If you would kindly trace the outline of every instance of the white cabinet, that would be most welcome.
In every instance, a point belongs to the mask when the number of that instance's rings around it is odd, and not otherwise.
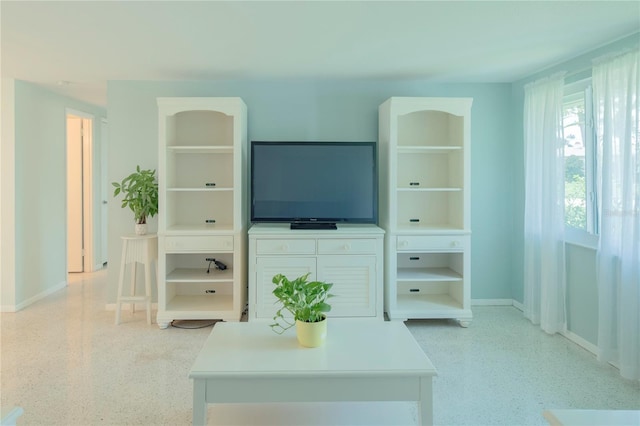
[[[334,317],[358,317],[383,319],[383,252],[384,230],[372,225],[346,225],[338,224],[338,230],[290,230],[288,224],[254,224],[249,231],[249,320],[271,320],[278,308],[275,298],[272,293],[274,286],[272,280],[275,274],[285,274],[290,280],[311,272],[310,278],[333,283],[331,291],[335,296],[329,300],[332,309],[327,316]]]
[[[247,113],[246,106],[240,98],[159,98],[159,194],[158,325],[165,329],[172,320],[191,319],[217,319],[238,321],[246,304],[246,262],[245,258],[246,178]],[[226,269],[218,269],[212,259],[226,265]]]
[[[429,318],[455,318],[465,327],[472,318],[470,306],[470,152],[470,114],[472,98],[419,98],[393,97],[384,102],[379,108],[380,175],[380,223],[387,233],[385,252],[385,310],[390,319]]]

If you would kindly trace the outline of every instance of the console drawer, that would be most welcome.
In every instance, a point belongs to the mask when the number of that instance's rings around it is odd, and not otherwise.
[[[273,254],[315,254],[316,250],[316,244],[315,240],[309,239],[260,239],[256,241],[256,254],[260,255]]]
[[[397,250],[463,250],[468,244],[469,237],[464,235],[457,236],[397,236]]]
[[[165,239],[165,249],[168,251],[219,251],[217,250],[232,251],[234,248],[234,240],[233,236],[167,236]]]
[[[318,254],[376,254],[376,239],[318,239]]]

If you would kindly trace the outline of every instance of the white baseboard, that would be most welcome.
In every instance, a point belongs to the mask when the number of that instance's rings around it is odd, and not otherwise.
[[[1,312],[16,312],[21,310],[54,293],[68,286],[68,282],[64,281],[55,286],[40,293],[22,302],[15,305],[2,305],[0,308]]]
[[[471,299],[471,306],[513,306],[523,312],[523,304],[515,300],[511,299]]]
[[[523,312],[524,312],[524,305],[521,303],[515,300],[513,300],[513,306],[519,310]]]
[[[568,330],[564,332],[563,331],[562,335],[574,343],[582,347],[596,356],[598,352],[597,346],[588,341],[576,334]]]
[[[511,299],[471,299],[471,306],[513,306],[513,300]]]

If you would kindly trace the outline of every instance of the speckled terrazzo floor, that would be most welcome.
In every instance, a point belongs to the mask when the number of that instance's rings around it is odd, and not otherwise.
[[[1,407],[21,406],[25,413],[17,420],[19,425],[190,425],[192,388],[187,373],[211,328],[190,330],[171,328],[164,330],[146,324],[144,310],[133,316],[125,311],[121,326],[114,326],[114,311],[105,311],[106,291],[106,271],[72,276],[68,287],[16,313],[1,314]],[[521,312],[511,307],[474,307],[474,320],[467,330],[449,321],[409,321],[407,325],[436,367],[439,375],[434,379],[434,422],[438,425],[544,425],[542,410],[549,408],[640,409],[640,383],[622,380],[612,366],[599,364],[591,354],[560,336],[548,336],[523,318]],[[396,425],[415,424],[415,405],[410,403],[340,403],[330,404],[225,405],[209,407],[209,420],[211,425],[288,424],[329,424],[333,421],[351,425]]]

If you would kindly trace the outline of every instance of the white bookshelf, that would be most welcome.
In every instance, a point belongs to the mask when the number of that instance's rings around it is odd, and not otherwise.
[[[159,98],[159,218],[158,325],[164,329],[174,320],[201,319],[214,319],[239,321],[246,304],[246,225],[246,179],[247,113],[246,106],[240,98]],[[224,270],[217,270],[209,258],[216,258],[228,267]]]
[[[472,319],[470,304],[470,131],[470,114],[472,98],[434,98],[392,97],[379,106],[380,178],[380,225],[387,231],[385,265],[385,310],[390,319],[431,318],[455,318],[465,327]]]

